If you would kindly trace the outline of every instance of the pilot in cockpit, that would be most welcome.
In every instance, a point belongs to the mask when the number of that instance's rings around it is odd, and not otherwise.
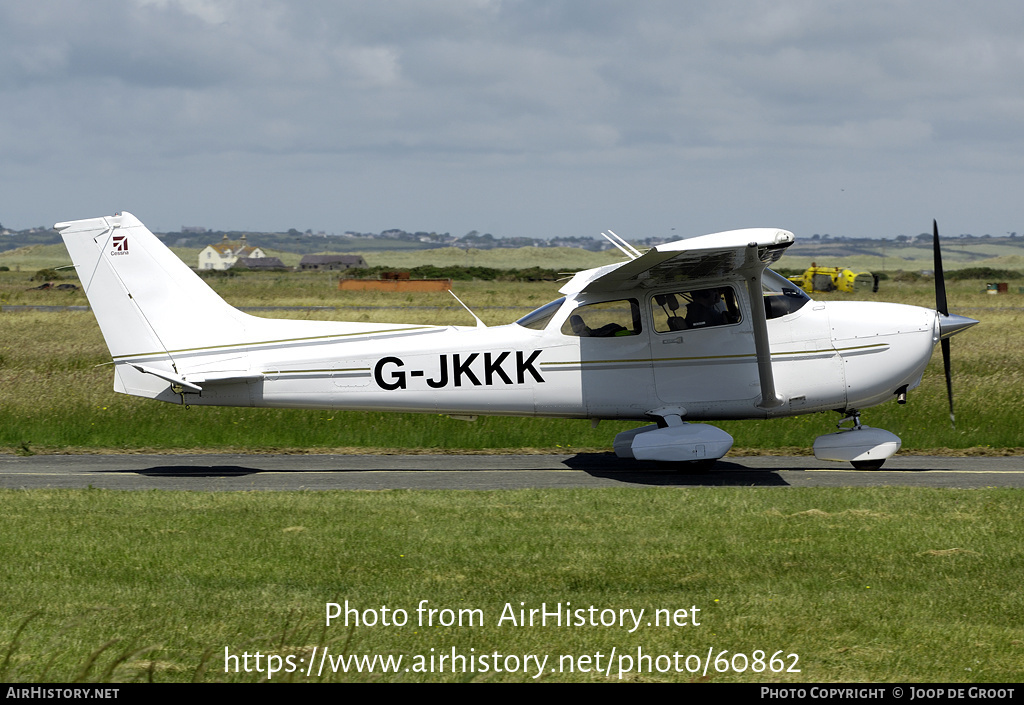
[[[692,291],[692,301],[687,306],[685,320],[688,327],[693,328],[722,325],[728,322],[724,310],[724,303],[718,289],[712,288]]]

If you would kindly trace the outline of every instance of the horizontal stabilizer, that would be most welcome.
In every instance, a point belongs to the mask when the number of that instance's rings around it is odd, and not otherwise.
[[[220,372],[212,372],[192,373],[188,375],[189,380],[195,383],[204,385],[222,383],[231,383],[251,381],[261,379],[263,374],[246,371],[222,371]]]
[[[218,384],[245,382],[261,379],[261,374],[243,370],[208,372],[188,374],[187,377],[141,364],[129,363],[132,367],[140,372],[158,377],[174,385],[178,385],[189,391],[197,393],[201,392],[204,386],[212,384]]]
[[[181,377],[172,373],[139,364],[131,364],[132,367],[140,372],[156,376],[169,382],[174,385],[178,385],[189,391],[197,393],[202,391],[201,387],[185,380]]]

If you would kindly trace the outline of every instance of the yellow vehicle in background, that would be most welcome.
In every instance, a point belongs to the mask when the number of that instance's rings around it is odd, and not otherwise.
[[[867,272],[855,273],[849,269],[836,267],[820,267],[814,263],[801,275],[792,276],[788,279],[797,284],[807,293],[839,291],[848,293],[861,292],[877,292],[879,279],[877,275]]]

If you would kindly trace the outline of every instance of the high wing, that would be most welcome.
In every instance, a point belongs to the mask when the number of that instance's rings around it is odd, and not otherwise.
[[[614,292],[639,289],[648,289],[681,282],[692,284],[705,280],[709,282],[727,279],[743,280],[748,290],[761,395],[760,407],[767,409],[779,406],[783,401],[775,390],[765,308],[754,304],[762,300],[761,281],[764,270],[779,258],[795,238],[789,231],[766,228],[756,228],[718,233],[656,246],[636,259],[626,262],[584,271],[575,275],[560,291],[565,295]]]
[[[780,258],[787,247],[793,243],[794,235],[788,231],[766,228],[752,228],[714,234],[658,245],[634,260],[579,272],[560,290],[562,294],[599,293],[627,290],[635,288],[651,288],[681,282],[692,283],[703,279],[720,280],[734,275],[738,278],[756,276],[759,286],[761,274],[766,267]]]

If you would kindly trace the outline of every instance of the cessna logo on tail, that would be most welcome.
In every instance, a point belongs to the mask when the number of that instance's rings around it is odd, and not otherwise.
[[[515,351],[514,365],[510,357],[513,351],[460,354],[440,354],[437,372],[428,378],[426,370],[404,370],[405,364],[399,357],[382,357],[374,367],[374,380],[383,390],[407,389],[410,378],[424,378],[429,388],[438,389],[450,386],[458,387],[471,386],[491,386],[499,383],[507,385],[525,383],[527,374],[531,375],[537,383],[545,382],[534,364],[543,350],[534,350],[528,355],[523,351]],[[508,370],[502,366],[508,361]]]
[[[116,235],[112,237],[113,249],[110,254],[113,256],[118,255],[124,255],[128,254],[128,240],[127,235]]]

